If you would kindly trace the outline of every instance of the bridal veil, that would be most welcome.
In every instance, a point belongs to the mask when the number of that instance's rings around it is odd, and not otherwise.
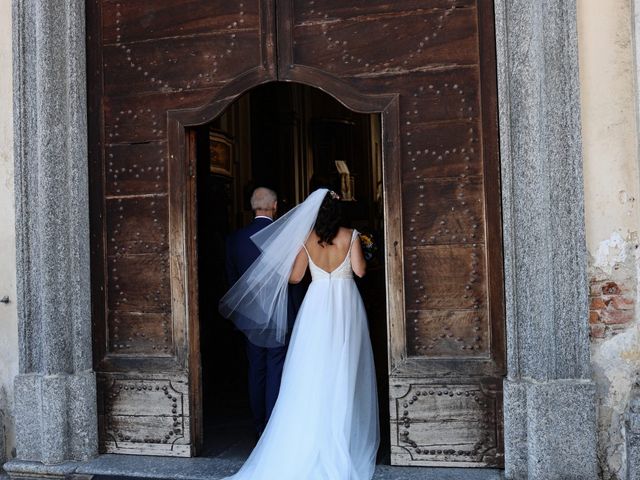
[[[319,209],[328,191],[322,188],[311,193],[307,199],[267,227],[250,237],[262,252],[251,266],[220,300],[219,311],[223,316],[232,320],[238,329],[242,331],[253,344],[265,347],[275,347],[285,345],[288,325],[287,297],[289,276],[296,257],[314,226]]]

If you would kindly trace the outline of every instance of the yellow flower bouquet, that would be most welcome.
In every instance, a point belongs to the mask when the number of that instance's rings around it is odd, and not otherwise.
[[[360,236],[360,240],[364,255],[366,261],[369,261],[373,259],[377,250],[377,246],[374,241],[373,235],[369,234],[361,233]]]

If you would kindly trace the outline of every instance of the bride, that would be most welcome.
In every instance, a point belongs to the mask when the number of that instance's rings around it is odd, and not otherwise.
[[[303,202],[278,220],[251,238],[261,248],[262,254],[221,300],[220,312],[231,319],[254,343],[268,347],[285,344],[287,334],[287,282],[299,283],[309,267],[312,280],[294,325],[284,366],[279,396],[269,421],[255,448],[241,469],[230,480],[370,480],[373,476],[379,440],[378,409],[373,358],[364,306],[352,276],[364,276],[366,266],[357,231],[340,227],[340,208],[338,195],[326,189],[317,189]]]

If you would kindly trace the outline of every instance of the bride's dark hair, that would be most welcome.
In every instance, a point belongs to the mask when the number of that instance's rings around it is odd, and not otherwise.
[[[338,232],[342,222],[341,204],[335,193],[328,191],[319,209],[315,224],[314,229],[319,238],[318,243],[322,246],[323,243],[330,245]]]

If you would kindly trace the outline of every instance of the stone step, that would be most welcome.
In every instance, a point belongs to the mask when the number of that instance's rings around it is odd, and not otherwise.
[[[93,476],[92,480],[218,480],[234,473],[240,466],[243,461],[217,458],[176,458],[126,455],[102,455],[95,459],[80,465],[76,470],[77,480],[85,480]],[[503,480],[503,471],[494,469],[463,468],[394,467],[386,465],[379,465],[373,480]]]

